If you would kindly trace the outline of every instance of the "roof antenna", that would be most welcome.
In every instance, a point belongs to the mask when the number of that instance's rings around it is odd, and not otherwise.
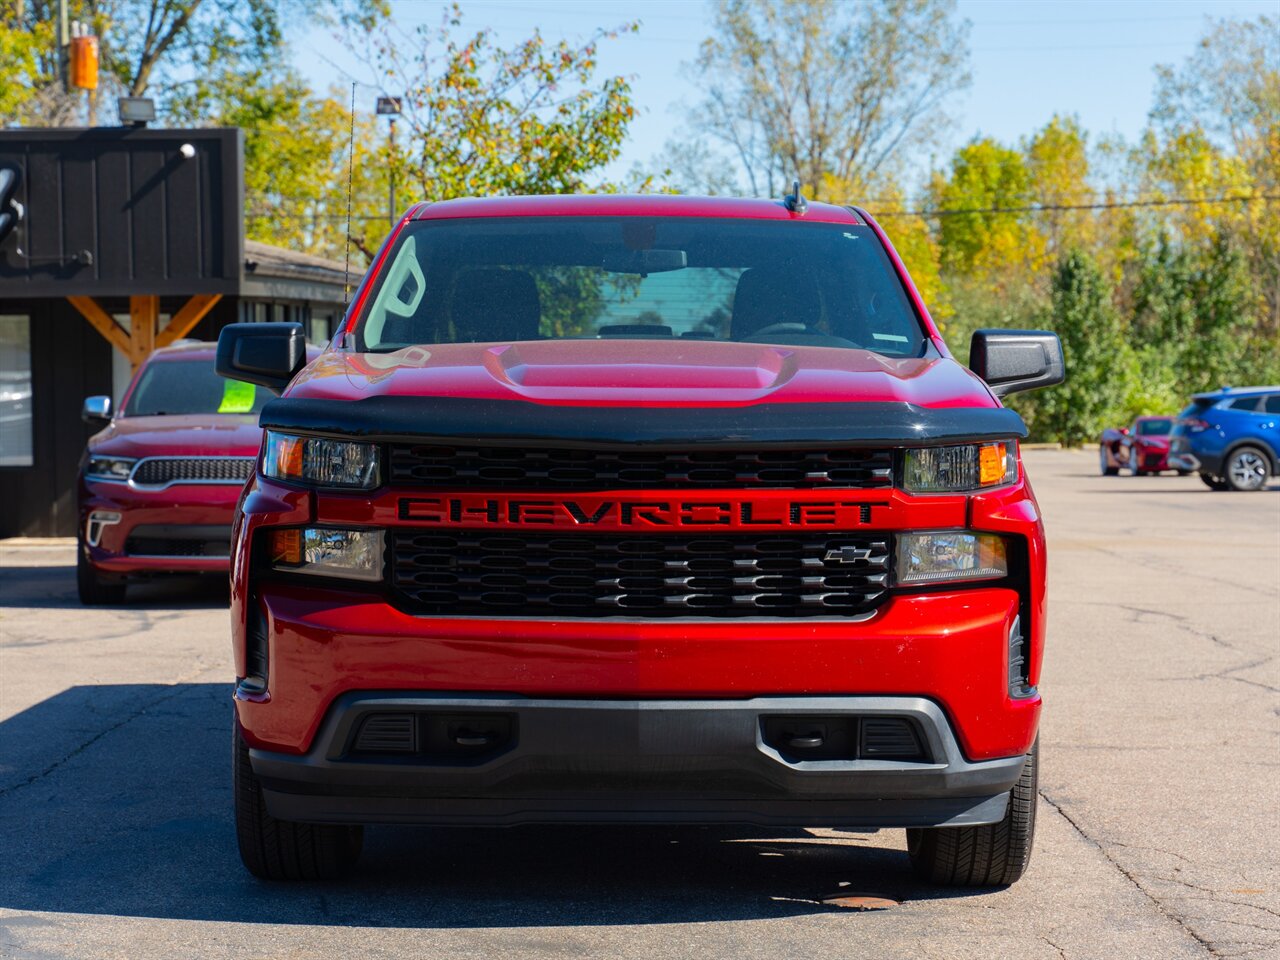
[[[345,314],[349,299],[350,286],[349,282],[350,272],[352,188],[354,157],[354,113],[357,83],[353,81],[352,86],[350,114],[350,124],[348,162],[348,189],[346,213],[346,225],[344,279],[344,292],[343,309]]]
[[[793,181],[793,192],[785,196],[783,201],[786,209],[798,215],[803,216],[807,210],[807,201],[801,193],[801,183],[798,178]]]

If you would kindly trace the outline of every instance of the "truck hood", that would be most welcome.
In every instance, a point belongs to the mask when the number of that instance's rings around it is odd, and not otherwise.
[[[256,415],[207,414],[123,417],[113,420],[109,426],[91,438],[88,445],[91,453],[127,457],[166,456],[254,456],[258,453],[261,437]]]
[[[481,400],[521,400],[539,404],[584,406],[711,407],[744,406],[763,403],[896,402],[925,407],[993,407],[998,406],[981,380],[950,358],[889,358],[866,350],[694,341],[638,341],[564,340],[491,344],[449,344],[413,347],[386,354],[325,353],[294,380],[286,394],[290,399],[355,400],[377,397],[448,397]]]

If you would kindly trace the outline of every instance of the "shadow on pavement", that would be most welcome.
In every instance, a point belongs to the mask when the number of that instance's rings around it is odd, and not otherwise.
[[[842,833],[834,840],[797,829],[641,827],[369,828],[360,869],[344,883],[270,885],[251,878],[239,864],[231,815],[229,742],[231,711],[230,684],[75,686],[0,724],[0,839],[7,866],[0,874],[0,908],[238,922],[438,928],[680,923],[792,916],[835,909],[815,902],[827,896],[856,893],[915,900],[982,892],[923,888],[911,877],[905,852],[883,846],[888,835]]]
[[[66,609],[81,607],[77,594],[73,561],[63,565],[0,565],[0,608]],[[125,603],[117,607],[104,607],[96,609],[161,609],[182,610],[227,607],[229,602],[228,582],[225,574],[168,576],[130,584]]]

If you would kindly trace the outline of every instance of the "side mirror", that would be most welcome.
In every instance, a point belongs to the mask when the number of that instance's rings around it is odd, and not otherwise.
[[[112,401],[110,396],[102,395],[88,396],[84,401],[81,414],[82,421],[91,425],[99,425],[107,423],[112,419]]]
[[[216,372],[223,377],[264,386],[277,393],[281,392],[306,363],[306,344],[302,323],[234,323],[222,328],[218,340],[215,364]]]
[[[1056,334],[1048,331],[985,329],[975,331],[972,335],[969,368],[985,381],[997,396],[1058,384],[1065,380],[1065,364],[1060,339]]]

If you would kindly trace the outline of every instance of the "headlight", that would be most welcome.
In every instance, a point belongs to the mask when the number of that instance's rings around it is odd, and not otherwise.
[[[897,582],[902,585],[1003,578],[1008,572],[1006,544],[1002,538],[994,534],[957,532],[898,534]]]
[[[270,531],[268,542],[269,561],[274,570],[368,581],[381,581],[383,573],[383,530],[367,530],[315,528],[282,528]]]
[[[904,489],[912,493],[966,492],[1006,484],[1017,479],[1016,444],[1010,440],[995,443],[916,448],[906,450],[904,469]]]
[[[333,439],[292,436],[268,431],[262,471],[266,477],[293,481],[315,486],[372,489],[380,483],[378,448],[373,444]]]
[[[89,456],[85,476],[91,479],[119,481],[123,482],[127,481],[137,459],[102,456]]]

